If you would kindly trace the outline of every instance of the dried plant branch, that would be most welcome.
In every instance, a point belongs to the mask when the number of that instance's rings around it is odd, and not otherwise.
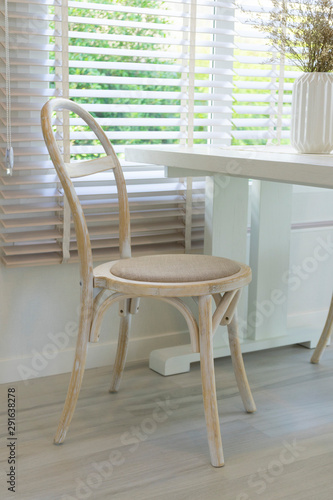
[[[265,17],[264,9],[251,20],[251,24],[266,34],[272,45],[279,53],[289,59],[304,72],[329,72],[333,70],[333,0],[302,0],[298,2],[285,0],[271,0],[273,8]]]

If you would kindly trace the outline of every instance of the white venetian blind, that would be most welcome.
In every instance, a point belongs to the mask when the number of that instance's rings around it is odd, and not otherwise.
[[[269,62],[274,52],[267,39],[265,34],[257,29],[253,24],[257,14],[264,22],[273,6],[269,0],[262,1],[258,0],[246,0],[239,4],[236,10],[237,21],[235,25],[236,34],[235,39],[235,60],[234,67],[235,75],[234,80],[233,128],[232,133],[234,145],[249,144],[288,143],[290,122],[292,85],[295,78],[301,74],[288,60],[281,59],[278,63]]]
[[[43,143],[39,120],[40,109],[47,99],[58,96],[70,98],[81,104],[96,117],[105,130],[122,162],[128,189],[131,214],[132,244],[134,255],[140,253],[201,251],[203,241],[204,179],[165,179],[162,167],[129,164],[124,161],[124,146],[131,144],[189,144],[213,142],[230,143],[232,83],[234,9],[230,2],[202,0],[194,1],[126,0],[90,2],[59,0],[8,0],[12,91],[12,135],[15,157],[14,175],[8,178],[5,173],[5,65],[3,0],[1,4],[1,106],[0,110],[1,136],[0,236],[2,259],[7,266],[50,264],[77,260],[77,252],[74,230],[70,223],[62,190]],[[84,208],[92,241],[93,252],[96,259],[116,258],[118,254],[118,230],[117,197],[112,173],[103,173],[92,177],[76,179],[75,184]],[[78,116],[69,117],[60,113],[54,119],[54,125],[65,156],[73,161],[100,156],[102,150]],[[67,232],[69,239],[68,248],[64,236]]]

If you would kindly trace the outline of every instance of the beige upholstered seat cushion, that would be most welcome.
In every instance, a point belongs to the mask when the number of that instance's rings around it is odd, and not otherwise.
[[[136,281],[149,282],[177,283],[186,282],[195,282],[215,280],[231,276],[239,272],[240,268],[239,264],[231,260],[217,257],[198,255],[172,255],[158,255],[133,258],[120,260],[116,264],[112,266],[111,273],[115,276],[125,279]]]

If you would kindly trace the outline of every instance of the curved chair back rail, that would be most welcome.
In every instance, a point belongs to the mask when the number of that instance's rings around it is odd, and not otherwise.
[[[71,178],[79,177],[113,169],[118,193],[119,213],[119,245],[121,258],[127,258],[131,256],[130,235],[130,218],[128,200],[125,181],[121,166],[112,146],[104,131],[93,117],[79,105],[69,100],[59,98],[48,101],[43,107],[41,113],[41,120],[44,139],[52,161],[56,170],[72,212],[78,244],[79,254],[80,259],[86,268],[92,269],[91,246],[84,214],[77,194],[72,183]],[[78,162],[68,164],[64,162],[52,128],[52,112],[61,110],[67,110],[79,115],[93,131],[100,142],[107,156],[95,160]]]

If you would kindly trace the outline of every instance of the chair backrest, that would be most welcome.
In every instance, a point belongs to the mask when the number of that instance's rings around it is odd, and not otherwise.
[[[114,173],[118,193],[119,211],[119,245],[121,258],[127,258],[131,256],[130,237],[130,218],[126,186],[121,166],[112,146],[104,131],[92,116],[78,104],[67,99],[58,98],[48,101],[41,110],[41,121],[43,134],[46,145],[67,199],[72,213],[76,233],[81,269],[81,277],[90,279],[92,275],[92,254],[87,225],[79,199],[72,182],[72,178],[85,176],[112,169]],[[52,125],[52,112],[61,110],[68,110],[74,112],[85,121],[100,141],[107,156],[92,160],[72,163],[65,163],[54,135]]]

